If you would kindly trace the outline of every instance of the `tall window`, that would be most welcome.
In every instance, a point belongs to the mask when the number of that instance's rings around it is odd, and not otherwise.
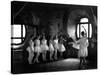
[[[79,38],[83,37],[81,35],[82,30],[83,31],[87,34],[88,39],[89,38],[93,37],[92,36],[92,26],[88,19],[89,18],[81,18],[79,24],[77,26],[77,37]]]
[[[25,26],[23,25],[11,25],[11,44],[13,48],[14,48],[22,44],[25,38]]]

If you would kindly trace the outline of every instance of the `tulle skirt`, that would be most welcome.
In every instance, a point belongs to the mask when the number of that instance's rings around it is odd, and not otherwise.
[[[59,44],[54,44],[54,49],[58,49],[57,50],[59,49]]]
[[[54,51],[54,48],[52,44],[49,45],[49,50],[52,51]]]
[[[59,50],[60,52],[64,52],[66,50],[64,45],[63,44],[59,44]]]
[[[41,45],[41,50],[44,51],[48,51],[49,49],[50,48],[46,45]]]
[[[34,49],[32,50],[29,45],[27,48],[27,50],[29,53],[34,52]]]
[[[40,46],[36,46],[35,48],[34,46],[34,51],[37,52],[41,52],[41,47]]]

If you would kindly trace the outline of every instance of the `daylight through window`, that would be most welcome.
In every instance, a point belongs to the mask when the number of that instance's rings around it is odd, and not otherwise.
[[[25,25],[11,25],[11,44],[13,45],[17,45],[22,44],[23,40],[24,42],[25,36]]]
[[[91,22],[90,24],[88,18],[81,18],[79,24],[77,26],[77,37],[79,38],[83,37],[81,36],[81,32],[84,31],[87,35],[88,38],[91,38],[92,36],[92,27]]]

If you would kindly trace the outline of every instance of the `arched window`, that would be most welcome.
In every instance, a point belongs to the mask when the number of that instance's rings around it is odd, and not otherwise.
[[[87,22],[88,24],[88,21],[89,23],[88,18],[81,18],[80,21],[80,23],[86,23]]]
[[[11,25],[11,46],[12,48],[16,48],[20,46],[23,42],[25,38],[25,31],[26,33],[25,29],[25,25],[15,24],[13,25]]]
[[[92,27],[91,23],[90,23],[88,18],[81,18],[80,21],[77,26],[77,37],[79,38],[83,37],[81,35],[82,30],[83,31],[87,34],[88,39],[89,38],[93,37],[92,36]]]

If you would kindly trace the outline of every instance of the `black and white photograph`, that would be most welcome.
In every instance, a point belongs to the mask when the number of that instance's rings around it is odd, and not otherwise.
[[[86,5],[70,4],[50,3],[42,2],[38,2],[18,1],[11,1],[11,73],[15,74],[32,73],[52,72],[67,71],[86,70],[97,69],[97,57],[98,48],[97,50],[98,43],[97,45],[98,28],[98,24],[97,22],[98,18],[97,11],[98,6],[92,5]]]

